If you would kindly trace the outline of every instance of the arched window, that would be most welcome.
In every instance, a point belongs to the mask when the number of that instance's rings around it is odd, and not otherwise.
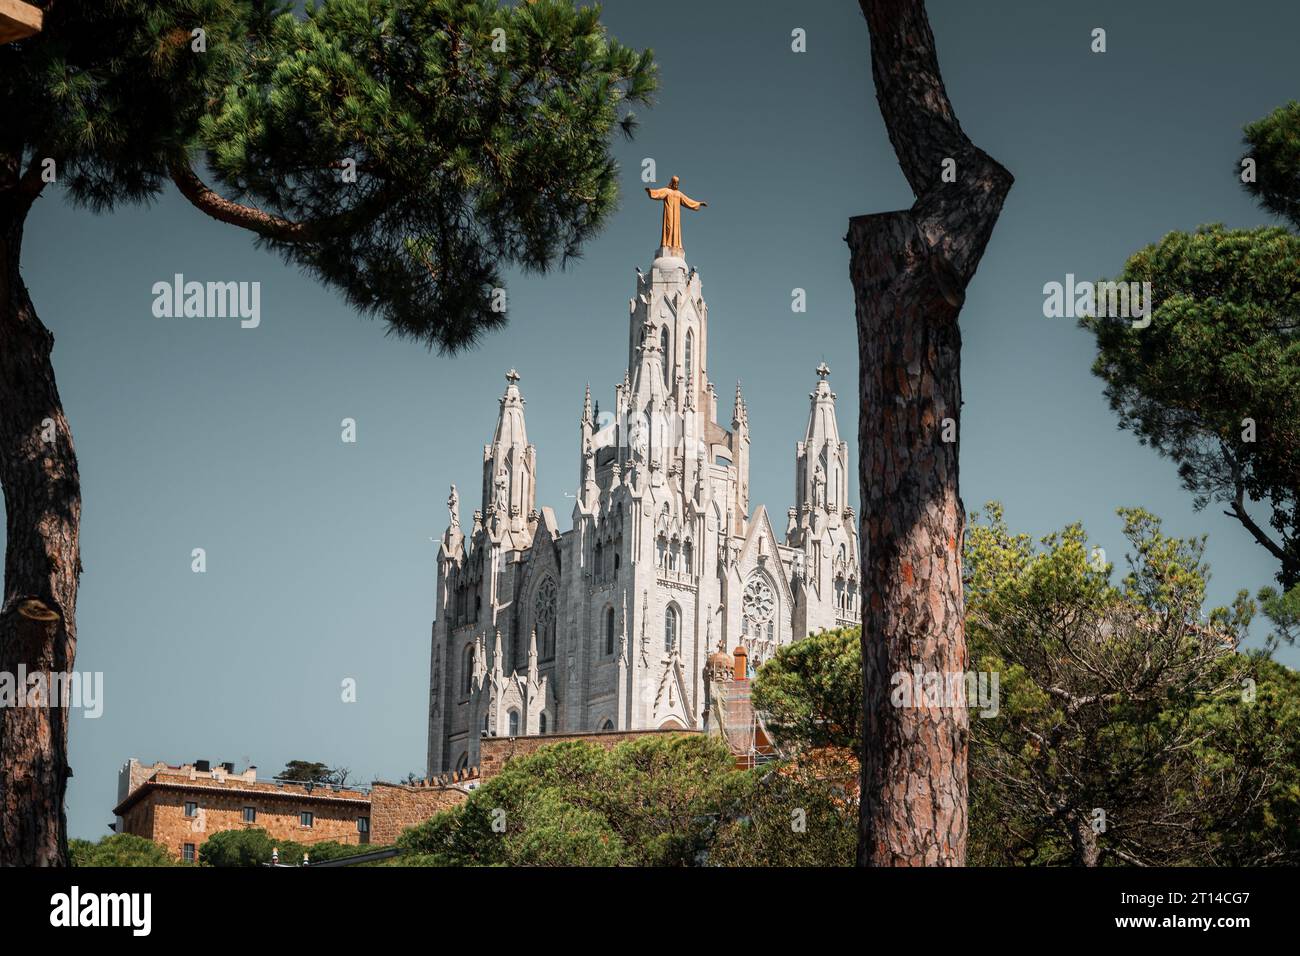
[[[771,619],[767,623],[767,639],[770,643],[774,640],[774,623]]]
[[[519,732],[520,715],[517,710],[511,709],[508,714],[508,719],[509,735],[513,737],[518,736]]]
[[[688,388],[691,386],[692,380],[693,358],[693,332],[688,330],[686,335],[684,347],[684,368],[685,378]]]
[[[683,551],[685,563],[685,570],[688,575],[693,574],[693,549],[692,544],[688,539],[683,546]]]
[[[472,687],[474,660],[474,644],[467,644],[464,649],[462,655],[461,679],[462,693],[463,696],[469,696],[472,691]]]
[[[541,658],[552,658],[555,652],[557,592],[553,579],[547,578],[539,588],[534,601],[534,628],[537,635]]]
[[[664,637],[664,648],[666,652],[671,653],[674,649],[676,645],[679,626],[678,613],[675,606],[669,606],[665,614]]]
[[[665,537],[661,534],[658,538],[656,543],[657,551],[657,563],[660,568],[666,567],[667,557],[667,542]]]
[[[604,652],[607,656],[614,654],[615,640],[615,613],[613,607],[607,609],[605,617],[605,641]]]
[[[539,733],[544,735],[547,731],[547,717],[545,713],[539,714]]]
[[[468,765],[468,753],[463,751],[456,763],[455,769],[458,772],[465,770]]]
[[[666,386],[671,386],[671,375],[670,368],[672,364],[669,354],[669,334],[666,324],[661,330],[660,341],[660,345],[663,357],[662,360],[664,380]]]
[[[607,719],[601,724],[600,730],[605,731],[611,731],[615,729],[612,720]]]
[[[595,545],[594,554],[594,561],[593,563],[595,576],[598,580],[604,577],[604,552],[603,545],[599,542]]]

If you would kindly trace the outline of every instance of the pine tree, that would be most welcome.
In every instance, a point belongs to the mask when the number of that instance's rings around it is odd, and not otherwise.
[[[965,858],[967,827],[967,717],[964,708],[897,708],[890,703],[891,674],[920,671],[946,675],[966,670],[961,569],[964,512],[958,489],[958,447],[955,436],[960,420],[960,313],[968,283],[972,280],[1013,180],[1009,172],[970,141],[961,128],[945,91],[924,0],[859,0],[870,30],[873,78],[882,115],[901,168],[917,199],[909,210],[853,217],[849,224],[850,274],[855,294],[860,356],[860,455],[863,618],[864,742],[858,858],[859,865],[961,865]]]
[[[1105,382],[1105,393],[1123,428],[1177,464],[1179,477],[1198,509],[1217,501],[1278,564],[1277,581],[1291,593],[1284,601],[1271,587],[1260,592],[1261,603],[1285,636],[1293,639],[1294,608],[1300,604],[1300,317],[1300,215],[1300,103],[1291,102],[1244,128],[1245,151],[1234,173],[1240,184],[1266,210],[1291,224],[1238,230],[1211,223],[1192,232],[1174,231],[1129,256],[1118,280],[1149,284],[1151,313],[1141,325],[1104,313],[1083,318],[1080,323],[1095,335],[1098,352],[1092,371]]]
[[[61,187],[70,201],[95,213],[154,198],[172,182],[191,203],[216,220],[248,230],[259,242],[339,291],[360,313],[381,317],[392,332],[451,353],[505,322],[497,290],[505,265],[541,272],[577,254],[614,208],[617,170],[608,145],[616,126],[630,136],[636,124],[630,106],[649,102],[656,81],[652,55],[625,47],[606,34],[597,8],[550,0],[505,7],[492,0],[323,0],[298,15],[282,0],[99,0],[87,4],[44,0],[45,24],[39,35],[0,47],[0,480],[5,492],[8,536],[0,630],[0,671],[71,671],[75,654],[81,496],[76,457],[50,358],[54,339],[39,319],[19,272],[24,225],[37,200]],[[0,716],[0,862],[32,865],[66,864],[68,852],[62,805],[68,775],[65,710],[9,707]]]

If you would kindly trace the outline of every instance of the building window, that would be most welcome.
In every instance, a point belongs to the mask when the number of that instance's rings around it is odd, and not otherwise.
[[[685,564],[685,570],[688,575],[693,574],[693,549],[692,544],[689,540],[683,543],[683,552]]]
[[[677,640],[678,622],[678,614],[675,606],[670,606],[667,610],[665,615],[664,636],[664,648],[666,652],[672,653],[676,645]]]
[[[614,653],[615,641],[615,613],[613,607],[607,609],[605,617],[605,643],[604,652],[608,657]]]
[[[667,562],[667,541],[665,536],[661,534],[658,538],[656,543],[657,551],[657,564],[661,569],[666,568]]]
[[[693,333],[688,329],[685,341],[684,350],[684,368],[687,387],[691,388],[692,378],[693,354]]]
[[[602,724],[600,729],[603,731],[611,731],[615,729],[612,720],[606,719]]]
[[[593,567],[594,575],[597,580],[602,580],[605,576],[604,561],[604,552],[603,545],[599,542],[595,544]]]
[[[519,712],[516,710],[510,710],[508,717],[509,735],[513,737],[519,735]]]
[[[195,862],[196,858],[196,846],[192,843],[187,843],[183,845],[182,854],[182,858],[184,862],[191,863]]]
[[[547,718],[545,713],[539,714],[539,733],[544,735],[547,731]]]
[[[468,753],[463,751],[456,763],[455,769],[457,773],[466,769],[468,765]]]
[[[244,823],[256,823],[256,807],[243,807],[243,816],[242,818]]]
[[[314,824],[314,813],[307,811],[302,811],[300,814],[300,826],[304,828],[312,828]]]
[[[370,822],[369,817],[357,817],[357,829],[360,834],[368,834],[370,831]]]
[[[474,661],[474,646],[471,644],[467,644],[464,649],[462,655],[462,672],[461,676],[462,696],[468,696],[472,693],[472,688]]]
[[[660,341],[660,345],[663,356],[663,368],[664,382],[666,386],[671,387],[671,368],[672,362],[669,355],[669,333],[666,325],[661,329]]]
[[[746,586],[742,595],[742,633],[747,636],[751,633],[749,625],[753,624],[752,634],[756,639],[761,638],[766,630],[768,640],[772,639],[776,608],[776,597],[766,577],[759,575],[754,575]]]
[[[192,818],[197,816],[197,803],[187,801],[184,805],[184,815],[188,818]]]
[[[556,587],[552,578],[547,578],[538,589],[534,602],[534,627],[540,646],[540,653],[543,658],[554,658],[556,642],[556,621],[557,599]]]

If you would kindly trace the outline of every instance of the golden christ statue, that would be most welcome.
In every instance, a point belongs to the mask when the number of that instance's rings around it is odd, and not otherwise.
[[[679,256],[683,254],[680,218],[680,206],[685,205],[688,209],[696,210],[707,206],[707,202],[693,200],[678,189],[679,177],[673,175],[667,188],[646,188],[647,195],[653,200],[663,200],[663,212],[661,246],[666,247],[670,252]]]

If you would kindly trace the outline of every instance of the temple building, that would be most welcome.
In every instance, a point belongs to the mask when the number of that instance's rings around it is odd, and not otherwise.
[[[448,500],[450,522],[439,544],[430,679],[428,770],[431,775],[478,765],[482,737],[667,728],[702,729],[708,720],[708,659],[730,659],[741,644],[751,673],[781,646],[823,629],[858,624],[858,532],[849,494],[849,449],[840,436],[827,365],[817,367],[805,434],[794,444],[794,502],[781,529],[764,506],[750,506],[750,419],[738,384],[728,428],[718,421],[718,396],[708,376],[708,313],[698,272],[687,264],[681,246],[660,246],[648,274],[637,270],[636,291],[629,304],[628,360],[609,412],[600,413],[587,387],[577,425],[576,497],[569,530],[561,531],[554,510],[536,502],[539,453],[528,440],[520,374],[510,369],[490,442],[484,446],[479,500],[467,528],[462,527],[455,485]]]

